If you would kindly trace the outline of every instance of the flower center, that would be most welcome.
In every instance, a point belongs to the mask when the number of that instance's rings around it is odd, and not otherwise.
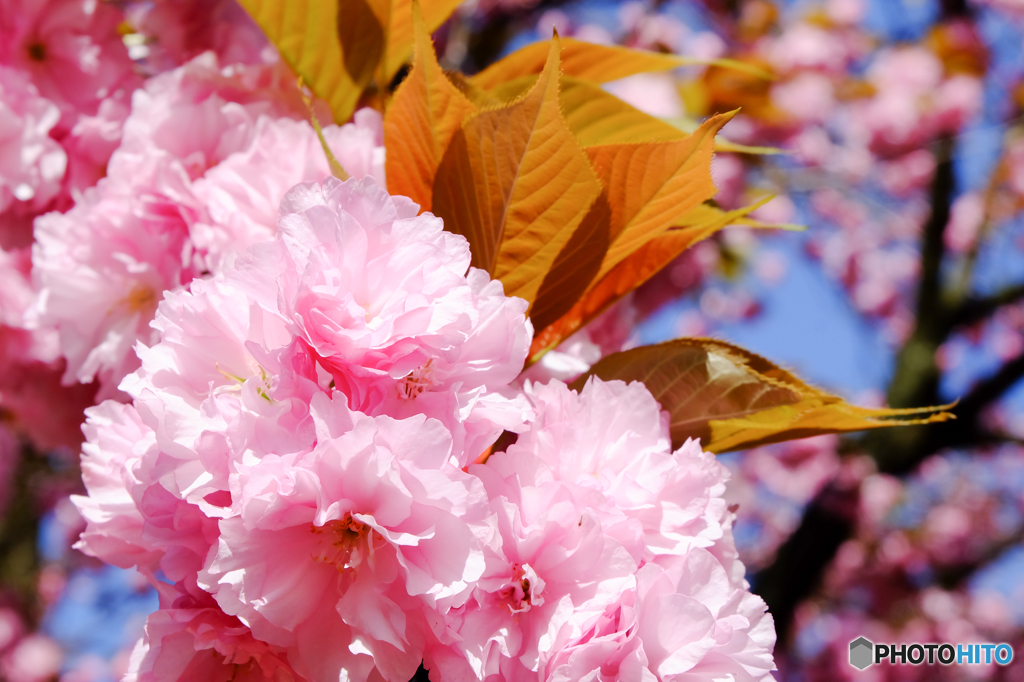
[[[148,311],[155,309],[158,302],[156,293],[152,288],[141,284],[136,284],[130,291],[124,300],[130,312],[135,313],[135,312]]]
[[[528,612],[533,606],[539,606],[545,602],[542,595],[546,583],[540,578],[529,564],[521,564],[515,563],[513,567],[513,573],[510,582],[498,592],[504,598],[511,612],[516,613]]]
[[[30,59],[37,62],[43,62],[46,58],[46,48],[44,44],[38,41],[30,44],[27,49],[27,52]]]
[[[414,399],[430,388],[433,384],[433,370],[432,368],[433,358],[427,360],[424,364],[399,381],[398,386],[398,391],[401,398],[408,399]]]
[[[352,517],[352,513],[346,513],[343,518],[330,521],[322,526],[311,526],[311,533],[320,536],[320,552],[312,556],[314,561],[334,564],[340,570],[356,567],[368,558],[372,558],[374,543],[372,527]]]

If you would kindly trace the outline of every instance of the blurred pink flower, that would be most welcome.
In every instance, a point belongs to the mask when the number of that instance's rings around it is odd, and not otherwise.
[[[735,154],[721,153],[714,156],[711,166],[711,173],[715,186],[719,190],[715,198],[724,206],[729,208],[738,207],[742,193],[745,189],[746,175],[742,162]]]
[[[96,114],[88,116],[81,116],[68,135],[61,142],[68,156],[67,188],[75,201],[79,201],[83,192],[94,185],[106,175],[111,156],[120,143],[123,130],[123,125],[130,112],[130,97],[123,93],[119,96],[111,96],[102,101]]]
[[[827,0],[825,4],[825,10],[830,19],[840,24],[847,25],[851,25],[859,23],[863,18],[867,11],[865,0]]]
[[[26,315],[32,303],[33,294],[29,277],[31,263],[28,249],[21,249],[9,252],[0,250],[0,405],[13,419],[12,428],[28,436],[37,447],[45,451],[62,445],[76,449],[81,442],[82,410],[93,402],[94,387],[63,388],[60,383],[64,362],[58,359],[57,337],[51,332],[29,330]]]
[[[187,262],[188,224],[173,196],[188,196],[187,179],[173,170],[150,166],[138,169],[137,186],[121,186],[109,178],[87,191],[80,202],[67,213],[49,213],[36,220],[33,274],[40,292],[36,325],[43,330],[57,330],[62,353],[68,362],[64,382],[90,382],[98,378],[106,398],[112,396],[121,378],[139,366],[131,348],[139,340],[151,342],[156,339],[149,325],[163,291],[181,286],[200,273]],[[149,177],[149,188],[145,187],[143,173]]]
[[[773,105],[788,113],[803,124],[823,122],[831,116],[837,104],[834,95],[834,85],[832,79],[825,75],[811,72],[803,72],[793,78],[774,85],[771,94]]]
[[[799,22],[788,26],[782,34],[764,46],[769,60],[778,71],[785,73],[802,70],[818,70],[831,74],[836,74],[843,71],[852,57],[846,44],[836,36],[823,28],[803,22]]]
[[[131,91],[139,82],[117,28],[123,18],[114,4],[96,0],[1,0],[0,5],[0,63],[25,71],[42,96],[56,103],[62,113],[59,130],[62,134],[72,130],[80,115],[91,116],[96,114],[102,101],[120,90]]]
[[[42,634],[32,634],[23,638],[9,651],[0,658],[0,671],[8,682],[48,682],[59,672],[63,659],[63,652],[57,643]]]
[[[891,160],[879,163],[880,179],[881,185],[894,196],[902,198],[909,196],[913,193],[925,189],[932,178],[935,170],[935,162],[934,155],[926,149],[916,149]]]
[[[278,57],[261,30],[244,9],[234,0],[156,0],[152,2],[130,4],[126,10],[127,20],[145,39],[138,54],[148,70],[157,72],[174,68],[207,51],[213,51],[222,64],[254,64],[274,60]]]
[[[67,156],[59,144],[48,135],[60,119],[60,111],[54,104],[40,95],[25,73],[0,65],[0,216],[15,202],[21,202],[32,209],[41,211],[59,193],[67,164]],[[9,245],[13,239],[4,229],[0,235],[0,245]]]
[[[683,116],[685,112],[675,79],[672,75],[663,73],[649,74],[644,73],[628,77],[605,84],[604,89],[642,111],[653,116],[665,118],[678,118]]]

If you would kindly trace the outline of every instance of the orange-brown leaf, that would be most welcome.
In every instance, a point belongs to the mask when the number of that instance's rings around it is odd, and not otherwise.
[[[562,70],[567,75],[600,83],[612,81],[642,72],[665,71],[683,66],[716,64],[724,68],[735,68],[764,77],[771,77],[764,70],[739,62],[728,60],[705,60],[607,45],[596,44],[565,37],[562,41]],[[540,73],[543,68],[549,48],[547,41],[538,41],[524,47],[493,64],[472,78],[478,85],[486,89],[493,88],[507,81],[523,76]]]
[[[768,201],[767,198],[757,204],[725,213],[709,204],[695,207],[673,228],[644,245],[593,284],[570,310],[555,322],[543,327],[539,325],[530,350],[530,362],[536,361],[543,354],[589,322],[615,302],[641,285],[690,247],[722,229],[743,219],[749,213]]]
[[[331,107],[335,122],[345,122],[354,110],[365,83],[352,75],[353,68],[362,78],[363,70],[360,63],[365,57],[344,50],[339,35],[340,17],[338,0],[240,0],[240,4],[245,8],[279,50],[282,57],[318,97],[326,101]],[[346,18],[351,11],[353,25],[361,26],[365,35],[361,39],[372,53],[382,54],[383,31],[379,25],[374,27],[373,20],[375,16],[365,0],[359,0],[350,7],[349,0],[344,0]]]
[[[592,82],[563,75],[560,101],[563,113],[569,126],[583,147],[599,145],[676,140],[686,137],[686,133],[674,126],[635,108]]]
[[[614,144],[682,139],[695,130],[683,130],[679,127],[643,112],[603,89],[597,83],[570,76],[563,75],[561,79],[560,105],[567,124],[583,148],[599,144]],[[528,91],[536,83],[537,75],[527,75],[505,82],[490,90],[482,90],[467,78],[467,84],[476,89],[471,99],[483,109],[489,102],[500,103],[510,101]]]
[[[385,27],[389,24],[391,4],[390,0],[340,0],[338,15],[336,19],[337,34],[341,45],[345,69],[361,92],[371,81],[385,53],[387,37]]]
[[[335,122],[342,123],[349,119],[366,87],[376,75],[379,88],[385,88],[412,52],[414,41],[412,14],[413,0],[241,0],[242,5],[256,21],[278,49],[283,58],[317,96],[330,104]],[[422,0],[422,12],[427,32],[437,29],[459,4],[459,0]]]
[[[546,67],[533,89],[520,99],[504,107],[484,111],[469,119],[454,137],[439,166],[433,188],[433,212],[445,219],[445,228],[468,237],[475,264],[503,282],[507,295],[519,296],[533,302],[545,277],[600,193],[600,184],[592,167],[566,125],[558,106],[558,42],[552,45]]]
[[[573,385],[578,388],[592,375],[607,380],[642,381],[669,414],[671,438],[676,448],[688,438],[700,438],[704,450],[722,452],[828,433],[839,433],[906,424],[926,423],[949,420],[953,416],[934,407],[909,410],[858,407],[846,403],[840,398],[805,384],[791,373],[756,355],[734,345],[711,339],[681,339],[613,354],[603,359]]]
[[[530,314],[531,321],[535,329],[543,329],[556,321],[576,304],[598,272],[605,253],[608,249],[611,212],[606,196],[600,194],[572,237],[559,254],[555,262],[543,280]]]
[[[733,142],[720,135],[715,138],[715,152],[729,152],[756,155],[787,155],[791,153],[780,148],[767,146],[757,146],[745,145]],[[700,125],[700,120],[685,116],[679,117],[662,119],[658,120],[684,133],[693,133]]]
[[[452,138],[467,118],[475,112],[475,107],[445,75],[437,60],[430,37],[416,6],[415,28],[416,44],[412,69],[397,91],[386,113],[384,123],[385,144],[388,151],[385,159],[387,182],[391,193],[411,197],[425,211],[432,210],[433,182],[438,166]]]
[[[415,0],[391,0],[390,19],[387,35],[387,46],[383,64],[383,80],[382,87],[388,85],[392,79],[413,51],[416,40],[412,11]],[[462,0],[420,0],[419,3],[426,31],[429,34],[436,30],[451,14]]]
[[[598,276],[602,277],[648,242],[662,234],[716,192],[710,173],[715,133],[731,119],[731,115],[720,115],[708,119],[697,131],[683,139],[661,142],[590,146],[587,152],[607,194],[611,208],[611,243]]]

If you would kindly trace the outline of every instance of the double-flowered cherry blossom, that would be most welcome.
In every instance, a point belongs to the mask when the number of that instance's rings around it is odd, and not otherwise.
[[[59,121],[60,112],[56,105],[41,96],[25,74],[0,64],[0,214],[4,213],[16,202],[22,202],[30,208],[42,208],[59,193],[67,164],[67,156],[59,144],[48,135]],[[6,225],[0,225],[0,247],[23,246],[23,240]]]
[[[67,133],[81,116],[95,116],[103,100],[120,90],[133,88],[139,81],[117,28],[123,17],[114,4],[95,0],[0,0],[0,63],[26,73],[42,95],[57,105],[61,113],[60,131]]]
[[[502,540],[469,604],[456,612],[462,648],[476,678],[498,674],[503,679],[702,679],[700,669],[735,672],[735,679],[759,679],[769,673],[774,634],[762,601],[748,592],[732,541],[730,515],[722,498],[726,470],[692,440],[671,453],[666,417],[643,384],[589,380],[578,395],[559,382],[526,387],[537,416],[511,447],[469,470],[485,482]],[[464,662],[437,655],[438,668],[454,672]]]
[[[139,365],[131,349],[138,340],[151,345],[157,339],[149,326],[163,292],[187,286],[193,279],[221,270],[223,263],[251,244],[274,237],[278,207],[287,189],[300,182],[323,179],[331,173],[319,142],[297,89],[281,66],[219,67],[213,54],[206,53],[178,69],[155,78],[135,93],[119,144],[97,186],[86,190],[69,212],[45,214],[35,224],[34,274],[40,294],[34,323],[40,328],[56,330],[67,365],[65,382],[100,380],[103,396],[115,395],[119,381]],[[383,183],[383,143],[380,116],[373,111],[359,112],[353,125],[326,127],[325,137],[352,176],[372,175]]]
[[[408,681],[422,663],[435,679],[708,679],[727,673],[738,679],[764,679],[771,668],[772,627],[762,601],[749,593],[731,538],[731,517],[722,498],[726,470],[692,440],[672,453],[666,417],[643,384],[590,380],[579,394],[558,381],[514,388],[532,337],[525,301],[504,296],[501,284],[471,266],[468,243],[403,197],[391,197],[371,178],[300,183],[283,197],[276,236],[225,262],[220,273],[166,294],[156,307],[153,343],[136,346],[141,365],[120,384],[133,403],[107,402],[89,411],[82,468],[89,495],[76,501],[88,524],[79,547],[88,554],[171,581],[133,656],[129,680],[229,679],[228,669],[247,679]],[[519,436],[505,451],[487,455],[503,430]]]

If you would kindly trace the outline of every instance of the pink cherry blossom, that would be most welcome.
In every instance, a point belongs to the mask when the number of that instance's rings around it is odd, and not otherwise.
[[[235,517],[245,509],[238,492],[244,468],[265,454],[297,456],[314,451],[317,439],[310,403],[328,393],[344,397],[303,339],[294,337],[296,326],[258,305],[266,286],[252,292],[244,272],[229,267],[227,275],[193,281],[188,290],[168,291],[155,314],[153,346],[138,345],[141,368],[122,383],[135,408],[107,403],[90,412],[84,464],[90,497],[78,501],[89,524],[82,543],[83,550],[122,565],[139,564],[179,580],[195,574],[215,537],[216,518]],[[448,421],[458,443],[444,455],[464,464],[478,455],[506,426],[520,425],[530,412],[524,400],[501,394],[502,384],[512,379],[523,359],[528,329],[521,302],[502,297],[499,284],[479,283],[487,295],[478,314],[486,324],[477,330],[456,327],[468,338],[461,356],[450,350],[438,360],[440,369],[465,380],[420,393],[398,394],[402,376],[392,382],[395,409],[413,414],[434,411]],[[371,215],[361,211],[380,201],[378,216],[369,226],[382,232],[392,229],[393,201],[370,179],[324,183],[339,210],[348,209],[368,222]],[[434,245],[437,239],[460,260],[466,255],[463,238],[415,229],[436,219],[412,216],[395,236],[394,251],[421,249],[432,257],[443,258]],[[306,234],[292,231],[285,220],[275,248],[297,248]],[[366,233],[325,233],[338,250],[350,238],[356,248]],[[520,340],[503,338],[497,343],[474,342],[474,335],[505,334],[510,327]],[[466,300],[475,285],[462,274],[461,281],[446,280]],[[353,292],[367,291],[376,281],[349,280]],[[315,276],[315,270],[291,271],[295,283]],[[381,234],[377,254],[387,259],[386,234]],[[484,376],[460,394],[476,371]],[[494,374],[498,378],[493,394],[485,383]],[[320,253],[338,258],[354,249]],[[313,187],[303,186],[290,196],[304,196]],[[119,513],[128,526],[117,526]]]
[[[285,454],[309,451],[315,444],[314,425],[308,410],[313,395],[326,391],[329,378],[318,375],[303,346],[289,341],[282,325],[264,315],[243,292],[226,284],[222,278],[194,281],[188,291],[169,292],[161,304],[153,326],[162,340],[151,348],[139,344],[140,370],[126,378],[121,387],[132,397],[148,425],[156,432],[158,451],[152,458],[166,490],[176,499],[188,501],[213,518],[232,513],[229,479],[234,467],[248,452]],[[207,339],[205,344],[195,344],[195,338]]]
[[[285,195],[275,236],[222,263],[222,272],[163,293],[153,320],[151,341],[135,346],[140,366],[119,384],[132,405],[108,401],[88,412],[82,469],[89,496],[74,499],[88,525],[77,547],[88,554],[173,581],[132,660],[128,680],[240,675],[313,680],[407,680],[423,665],[447,678],[556,679],[576,651],[592,651],[667,680],[689,670],[726,671],[760,680],[771,666],[771,622],[760,600],[750,595],[732,541],[723,493],[726,470],[691,440],[672,453],[666,416],[643,384],[590,380],[578,395],[559,381],[513,388],[531,338],[525,302],[503,296],[501,285],[469,265],[468,243],[403,197],[390,197],[373,178],[300,183]],[[175,181],[194,196],[228,186],[245,171],[227,159],[193,179],[180,164]],[[617,324],[627,305],[590,331],[596,347],[612,349],[626,342]],[[519,433],[515,443],[474,465],[504,429]],[[692,623],[679,632],[669,611],[685,601]],[[591,644],[612,633],[623,656]],[[256,207],[247,217],[259,226],[267,211]],[[209,220],[212,198],[194,213]]]
[[[93,403],[94,387],[61,387],[60,380],[63,370],[63,361],[58,360],[59,352],[56,335],[48,332],[39,332],[28,329],[27,315],[34,297],[29,274],[32,262],[27,248],[7,252],[0,249],[0,405],[13,419],[13,429],[27,436],[38,447],[44,450],[60,446],[75,448],[81,443],[80,425],[83,409]]]
[[[458,661],[432,653],[427,659],[440,668],[442,677],[452,677],[461,667],[467,674],[480,679],[499,673],[503,679],[542,678],[544,663],[563,647],[576,640],[632,586],[636,564],[602,515],[600,497],[545,478],[543,466],[533,457],[509,457],[499,452],[484,466],[470,469],[485,482],[500,535],[501,550],[487,552],[487,568],[475,589],[472,602],[450,614],[449,621],[458,632],[463,660]],[[618,535],[637,535],[628,529],[618,529]]]
[[[89,496],[73,496],[72,500],[88,524],[76,547],[88,554],[122,567],[139,566],[144,568],[154,566],[159,557],[157,552],[148,548],[144,535],[145,520],[132,497],[135,481],[131,472],[133,467],[154,441],[154,434],[143,422],[133,406],[108,401],[87,410],[87,421],[83,427],[87,441],[83,446],[82,465],[83,480]]]
[[[85,191],[67,214],[49,214],[37,220],[34,276],[40,292],[34,323],[41,330],[56,330],[68,365],[64,381],[101,382],[103,397],[115,396],[119,381],[139,365],[131,349],[138,340],[152,345],[157,338],[149,326],[163,292],[187,285],[195,278],[221,269],[224,262],[254,243],[272,238],[276,229],[278,206],[286,191],[299,182],[324,179],[331,171],[312,125],[298,119],[299,93],[278,66],[219,68],[210,53],[151,81],[135,95],[120,139],[116,101],[94,119],[83,119],[69,138],[75,145],[73,158],[86,179],[114,140],[121,142],[110,158],[107,175],[95,188]],[[383,181],[383,144],[380,116],[373,112],[358,112],[354,124],[327,127],[324,135],[353,176],[373,175]]]
[[[94,0],[4,0],[0,5],[0,62],[27,72],[42,95],[56,103],[61,112],[61,132],[67,132],[74,126],[79,115],[95,115],[102,100],[120,90],[132,90],[139,83],[117,28],[123,17],[113,4]]]
[[[573,680],[607,681],[621,679],[672,681],[715,679],[770,680],[774,667],[770,653],[775,641],[773,622],[760,598],[748,592],[741,573],[732,570],[737,563],[734,552],[720,555],[696,547],[683,556],[674,556],[644,566],[637,573],[637,587],[618,608],[600,621],[581,642],[562,651],[550,665],[547,680],[562,682]]]
[[[673,455],[669,450],[667,425],[654,399],[641,384],[591,380],[579,395],[557,382],[526,388],[537,412],[536,419],[507,450],[470,469],[485,482],[498,523],[502,546],[497,554],[488,553],[488,566],[471,601],[448,618],[458,626],[466,659],[460,663],[479,678],[498,673],[505,679],[591,679],[596,670],[629,670],[637,680],[648,663],[643,647],[649,647],[656,679],[684,679],[671,676],[698,665],[713,669],[736,668],[759,680],[772,668],[773,631],[762,601],[749,594],[732,542],[723,495],[725,470],[691,441]],[[666,597],[672,608],[653,605],[662,599],[660,591],[637,617],[637,593],[647,599],[644,577],[686,556],[704,557],[708,567],[694,577],[677,578],[669,593],[682,592],[691,606],[682,612],[697,619],[683,629],[665,622],[678,599]],[[445,678],[461,669],[451,655],[427,655]]]
[[[192,241],[198,251],[211,254],[208,265],[212,270],[219,270],[218,259],[233,253],[240,253],[251,244],[270,240],[276,231],[279,206],[286,190],[299,182],[322,179],[330,173],[321,145],[308,123],[284,118],[274,119],[262,115],[255,123],[252,141],[243,149],[231,154],[195,181],[193,188],[197,200],[205,210],[205,217],[191,227]],[[341,127],[329,126],[324,130],[324,137],[344,168],[353,177],[371,176],[384,186],[383,134],[381,117],[376,111],[364,109],[356,112],[355,123]]]
[[[109,162],[113,153],[120,144],[124,123],[130,112],[130,97],[122,92],[101,101],[96,115],[81,116],[67,136],[62,139],[62,144],[68,156],[67,188],[72,196],[77,202],[85,190],[93,186],[106,175]]]
[[[216,681],[259,682],[270,679],[292,682],[305,682],[289,666],[284,652],[254,638],[247,627],[236,618],[224,614],[208,594],[201,592],[194,594],[179,585],[159,584],[161,608],[148,616],[143,637],[134,650],[124,682],[188,682],[192,680]]]
[[[368,654],[386,679],[408,679],[416,671],[432,624],[425,611],[461,605],[485,567],[480,540],[488,534],[486,498],[479,481],[450,464],[452,439],[440,422],[419,417],[401,420],[350,413],[340,392],[333,403],[318,395],[313,401],[319,445],[311,452],[296,458],[268,455],[238,473],[239,515],[220,521],[220,543],[200,576],[200,585],[212,592],[223,610],[247,622],[258,639],[287,648],[295,669],[313,679],[336,679],[344,668],[357,680]],[[324,640],[334,642],[328,651],[317,646]]]
[[[265,35],[238,3],[233,0],[159,0],[131,5],[126,9],[127,20],[145,40],[135,52],[149,70],[157,72],[174,68],[207,51],[213,51],[223,64],[257,64],[276,57],[276,51],[270,47]]]
[[[709,546],[722,535],[720,518],[726,507],[722,497],[726,470],[691,440],[674,453],[670,452],[667,422],[656,401],[641,383],[605,382],[591,378],[578,395],[558,381],[526,389],[538,416],[508,449],[509,457],[530,454],[540,459],[556,479],[600,491],[614,508],[639,525],[644,539],[642,554],[634,552],[635,561],[650,560],[661,554],[682,554],[691,546]]]
[[[52,102],[42,97],[25,73],[0,65],[0,215],[4,214],[15,202],[20,202],[26,209],[39,211],[59,194],[68,158],[60,145],[48,135],[59,121],[60,111]],[[24,246],[26,240],[15,234],[9,234],[6,223],[0,230],[0,247]]]
[[[188,197],[187,178],[172,169],[152,167],[143,170],[150,172],[152,190],[120,186],[109,179],[90,191],[66,214],[50,213],[36,220],[36,244],[33,250],[34,276],[40,291],[36,325],[42,329],[55,329],[59,335],[62,354],[68,360],[65,382],[100,380],[106,394],[111,396],[121,378],[138,366],[131,347],[139,340],[155,341],[149,325],[163,291],[184,285],[200,273],[187,262],[188,226],[180,204],[173,201],[174,194]]]
[[[8,682],[45,682],[52,679],[59,672],[63,658],[63,652],[56,642],[42,634],[30,634],[22,639],[0,658],[0,671]]]
[[[176,461],[160,449],[155,432],[145,423],[133,406],[108,401],[87,411],[87,421],[84,429],[87,441],[83,448],[83,477],[89,495],[72,498],[88,525],[76,547],[87,554],[122,567],[136,566],[150,577],[158,568],[170,580],[193,582],[216,537],[216,521],[208,518],[196,507],[177,497],[174,478]]]
[[[180,67],[150,79],[132,98],[132,112],[125,124],[121,147],[111,164],[110,175],[128,181],[138,157],[160,153],[179,161],[193,180],[234,152],[245,149],[253,138],[255,121],[261,114],[273,117],[306,118],[308,114],[292,75],[283,65],[271,66],[220,65],[214,53],[204,53]]]
[[[417,216],[417,207],[404,197],[391,197],[371,179],[341,183],[330,177],[321,184],[303,184],[292,190],[282,203],[279,239],[256,249],[239,262],[238,280],[263,308],[286,322],[290,333],[307,344],[320,368],[330,373],[336,387],[347,395],[354,410],[406,416],[421,412],[440,419],[472,442],[457,449],[481,452],[504,429],[521,422],[524,408],[506,400],[494,401],[489,392],[511,383],[523,366],[532,330],[524,318],[526,301],[504,297],[501,284],[470,265],[469,247],[464,238],[443,231],[441,221],[429,214]]]

